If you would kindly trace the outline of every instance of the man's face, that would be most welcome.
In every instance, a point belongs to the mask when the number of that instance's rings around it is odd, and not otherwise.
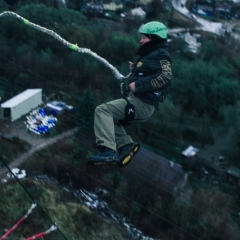
[[[140,44],[142,45],[150,41],[150,39],[146,36],[143,34],[141,34]]]

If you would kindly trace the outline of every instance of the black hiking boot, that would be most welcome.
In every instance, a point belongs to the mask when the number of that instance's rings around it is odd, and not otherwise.
[[[128,144],[122,147],[118,150],[119,152],[119,160],[118,165],[119,167],[123,167],[130,163],[130,162],[133,158],[136,153],[137,153],[140,148],[140,145],[137,143],[131,143],[129,144]]]
[[[92,165],[104,165],[111,164],[109,165],[117,164],[119,161],[118,157],[117,152],[111,149],[106,147],[100,146],[101,153],[97,155],[94,155],[89,158],[88,163]]]

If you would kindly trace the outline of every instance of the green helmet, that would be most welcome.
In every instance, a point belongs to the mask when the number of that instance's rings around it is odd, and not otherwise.
[[[139,33],[149,35],[157,35],[159,37],[163,39],[167,39],[167,29],[165,25],[160,22],[154,21],[150,22],[149,22],[141,26],[139,30]]]

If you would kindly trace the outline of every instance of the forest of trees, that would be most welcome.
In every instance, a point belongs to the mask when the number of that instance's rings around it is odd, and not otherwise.
[[[208,144],[214,144],[213,130],[216,126],[223,129],[234,129],[233,133],[229,139],[229,143],[221,147],[224,155],[235,165],[239,165],[238,157],[240,151],[237,147],[239,142],[239,79],[240,72],[238,51],[240,45],[224,38],[201,33],[202,48],[197,54],[190,53],[182,39],[171,38],[169,46],[173,59],[173,70],[174,78],[172,82],[172,86],[167,89],[167,98],[160,108],[155,117],[147,128],[149,132],[153,131],[163,138],[167,138],[183,147],[193,144],[200,148]],[[93,96],[94,105],[116,97],[120,97],[119,88],[119,82],[115,80],[110,70],[95,60],[89,55],[71,51],[53,38],[43,33],[30,28],[13,18],[1,18],[1,43],[0,50],[1,54],[0,75],[5,80],[1,82],[2,89],[1,94],[2,100],[7,99],[24,89],[31,87],[43,88],[45,95],[49,96],[54,92],[60,91],[71,93],[70,97],[72,102],[78,102],[87,90],[91,92]],[[136,30],[141,24],[140,20],[126,20],[126,22],[115,22],[95,19],[89,20],[77,11],[64,8],[57,9],[43,5],[30,4],[17,8],[16,12],[30,21],[52,30],[71,43],[77,43],[79,47],[89,48],[114,66],[124,75],[128,74],[127,61],[136,59],[139,37]],[[146,144],[158,144],[155,135],[152,139],[149,133]],[[145,125],[138,130],[139,138],[146,135]],[[92,115],[92,112],[88,112],[87,115]]]
[[[172,84],[166,91],[166,98],[150,121],[139,126],[134,126],[128,131],[139,141],[156,152],[163,153],[176,162],[182,149],[191,144],[200,149],[215,144],[215,130],[226,132],[226,138],[224,146],[219,146],[221,152],[230,164],[239,167],[240,143],[240,73],[239,54],[240,44],[230,39],[201,32],[201,47],[199,53],[191,53],[183,40],[169,36],[169,47],[173,60],[173,79]],[[6,17],[0,19],[0,93],[2,101],[6,100],[27,88],[42,88],[47,100],[60,95],[72,105],[78,106],[78,111],[74,116],[61,119],[56,129],[59,133],[67,129],[80,125],[82,128],[78,137],[92,133],[94,108],[98,104],[120,96],[119,82],[115,79],[110,70],[87,54],[82,54],[67,48],[50,36],[31,28],[14,18]],[[176,201],[171,202],[171,208],[161,197],[153,195],[150,199],[136,199],[131,206],[131,213],[129,213],[127,199],[115,200],[124,194],[128,193],[131,199],[135,199],[134,193],[118,172],[107,172],[103,177],[95,173],[104,183],[108,183],[114,190],[114,202],[117,209],[130,216],[132,221],[137,223],[149,234],[159,237],[156,230],[156,226],[164,230],[163,239],[229,239],[234,240],[239,238],[239,227],[231,217],[232,198],[217,189],[208,188],[199,190],[194,194],[190,190],[186,192]],[[20,0],[15,7],[0,3],[0,13],[4,11],[13,10],[21,16],[34,23],[54,31],[69,42],[91,50],[104,58],[114,66],[125,76],[128,72],[128,61],[137,59],[136,55],[139,44],[139,37],[137,30],[140,24],[147,20],[133,19],[128,19],[118,22],[94,18],[90,20],[74,9],[46,5],[46,1],[29,1],[29,4],[23,4]],[[35,155],[32,160],[33,164],[26,163],[24,167],[32,172],[41,170],[58,178],[61,172],[69,172],[71,167],[63,164],[67,162],[89,172],[83,162],[79,163],[78,159],[90,153],[80,146],[77,139],[66,141],[60,148],[50,148],[47,152]],[[30,181],[26,183],[32,192],[37,191],[43,202],[50,202],[49,210],[55,216],[61,217],[64,223],[69,222],[63,215],[59,216],[53,205],[57,205],[62,197],[58,196],[54,189],[49,190],[45,197],[40,194],[43,187],[36,185]],[[86,223],[95,228],[100,221],[96,216],[95,222],[91,222],[89,213],[73,204],[75,219],[81,227]],[[10,184],[1,190],[17,202],[21,198],[20,189],[16,190],[19,195],[10,193],[14,184]],[[167,25],[171,21],[171,9],[155,17]],[[78,183],[85,182],[87,178],[78,175],[72,169],[73,177]],[[12,156],[13,152],[7,152],[7,147],[0,149],[0,156]],[[26,149],[15,139],[20,152]],[[153,209],[162,213],[161,217],[152,214]],[[7,210],[1,207],[1,216],[7,215]],[[208,213],[203,216],[200,210],[199,205]],[[10,211],[10,218],[14,215],[15,208]],[[54,167],[46,159],[54,160]],[[69,233],[74,227],[63,229]],[[61,205],[62,211],[66,214],[67,210]],[[76,233],[74,239],[82,239]],[[81,218],[77,215],[78,211],[83,214]],[[120,234],[116,239],[124,239]],[[143,219],[142,223],[137,222],[139,218]],[[31,226],[37,229],[34,221]],[[58,236],[49,239],[62,239]],[[222,208],[222,212],[213,210]],[[92,235],[92,239],[100,239],[98,238]],[[66,179],[59,179],[65,183]],[[64,201],[68,200],[66,195]],[[44,228],[48,227],[43,223]],[[173,230],[175,225],[177,229]]]

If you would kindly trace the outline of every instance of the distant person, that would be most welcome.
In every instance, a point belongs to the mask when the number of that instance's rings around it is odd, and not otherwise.
[[[124,126],[142,122],[148,120],[153,114],[158,105],[162,100],[162,90],[169,86],[172,78],[172,72],[171,68],[172,62],[167,46],[167,29],[165,25],[160,22],[153,21],[145,24],[140,27],[139,32],[141,34],[140,45],[138,52],[140,56],[135,63],[129,61],[130,73],[124,81],[126,82],[126,90],[123,98],[104,103],[96,107],[94,119],[94,130],[96,138],[96,144],[101,153],[90,157],[88,163],[93,165],[112,164],[117,164],[121,167],[129,163],[140,147],[139,144],[134,142],[131,137],[125,131]]]

